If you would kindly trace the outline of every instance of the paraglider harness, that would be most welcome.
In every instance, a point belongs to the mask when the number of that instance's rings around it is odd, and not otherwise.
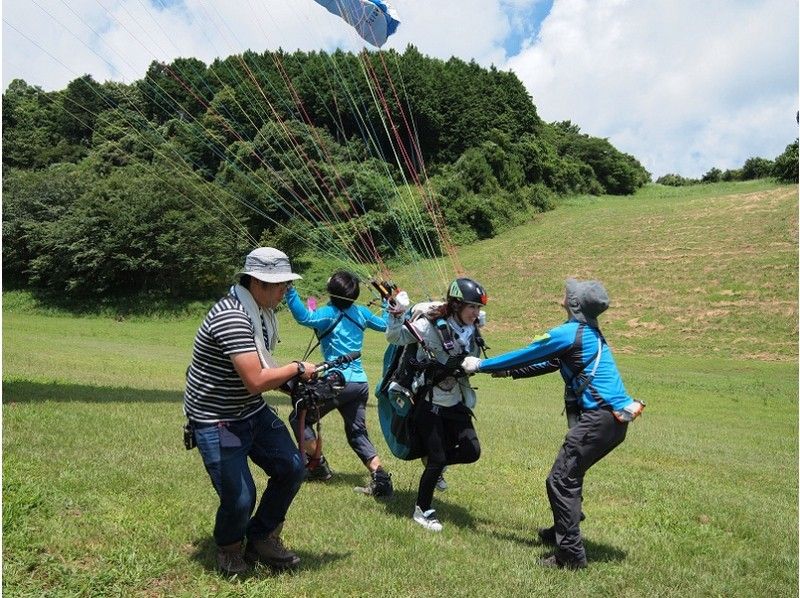
[[[386,372],[384,379],[387,388],[392,383],[407,390],[413,387],[415,379],[424,381],[411,394],[413,403],[422,398],[432,402],[433,389],[449,377],[459,378],[465,376],[461,364],[468,353],[462,351],[457,354],[449,353],[456,347],[452,332],[446,321],[442,317],[432,321],[439,335],[443,348],[450,356],[445,363],[439,362],[413,326],[413,321],[421,317],[427,317],[422,314],[417,315],[404,321],[404,327],[415,337],[416,342],[403,346],[395,367]],[[487,347],[476,325],[475,332],[475,341],[485,357]],[[427,357],[422,359],[417,359],[418,348],[422,348]]]
[[[421,311],[411,308],[411,317],[404,319],[403,325],[416,341],[403,346],[389,345],[384,360],[384,374],[376,389],[380,424],[388,446],[396,457],[406,460],[416,459],[423,455],[423,449],[413,427],[413,415],[416,407],[423,399],[432,402],[433,389],[449,377],[459,378],[465,375],[460,366],[466,353],[453,354],[445,363],[439,362],[412,323],[421,317],[426,317]],[[455,341],[446,320],[440,319],[430,321],[436,328],[445,351],[452,351],[455,347]],[[475,341],[485,357],[487,347],[476,325]],[[426,355],[423,359],[416,358],[420,347]],[[464,405],[465,412],[471,417],[473,413]]]
[[[309,380],[305,381],[296,376],[289,384],[290,394],[294,412],[297,422],[297,436],[300,453],[304,456],[305,428],[306,422],[316,425],[317,441],[314,455],[309,457],[306,467],[311,470],[315,469],[321,461],[322,443],[320,416],[320,411],[335,403],[336,399],[346,384],[344,376],[337,368],[350,363],[361,356],[361,352],[354,352],[339,357],[333,360],[323,362],[315,366],[314,376]]]
[[[566,413],[567,422],[570,429],[577,424],[582,412],[580,401],[582,395],[593,379],[597,368],[599,364],[605,340],[598,328],[599,340],[598,353],[588,361],[581,364],[579,368],[573,374],[569,381],[565,383],[564,400],[564,410],[561,414]],[[576,348],[582,337],[587,324],[581,323],[579,326],[571,349]],[[592,370],[588,376],[584,373],[585,369],[592,363],[594,364]],[[576,380],[580,380],[581,384],[577,389],[573,386]]]

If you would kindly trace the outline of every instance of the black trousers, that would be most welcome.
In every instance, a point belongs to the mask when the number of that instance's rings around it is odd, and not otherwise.
[[[618,422],[611,411],[604,408],[583,412],[578,423],[569,430],[547,478],[546,488],[554,520],[557,549],[556,554],[560,561],[586,562],[586,555],[579,528],[581,511],[581,502],[584,476],[591,466],[604,457],[625,439],[628,424]]]
[[[419,483],[417,500],[416,504],[424,511],[430,509],[436,483],[446,465],[472,463],[479,459],[481,450],[479,441],[473,425],[471,412],[462,404],[451,407],[441,407],[423,399],[415,408],[414,415],[415,432],[421,440],[427,458],[427,462]]]
[[[369,385],[365,382],[348,382],[335,401],[328,403],[320,409],[320,420],[334,410],[338,410],[343,419],[345,435],[351,448],[365,465],[376,456],[377,452],[369,437],[366,425],[366,406],[369,396]],[[316,439],[313,424],[306,422],[304,433],[304,441],[311,441]],[[290,417],[290,422],[295,436],[299,442],[296,413],[293,411]]]

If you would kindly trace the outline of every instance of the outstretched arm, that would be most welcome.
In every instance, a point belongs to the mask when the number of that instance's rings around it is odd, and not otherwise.
[[[574,340],[574,325],[568,323],[552,329],[547,333],[535,338],[531,344],[526,347],[491,358],[480,360],[476,358],[466,358],[462,366],[467,373],[507,371],[545,363],[557,358],[565,351],[571,347]]]
[[[401,345],[405,345],[417,342],[417,338],[404,326],[405,316],[402,314],[397,315],[391,314],[388,320],[388,325],[385,333],[387,340],[390,344]],[[420,319],[411,324],[420,334],[424,336],[424,331],[419,328],[428,321],[424,319]]]
[[[557,371],[560,369],[560,359],[555,358],[553,359],[533,364],[524,367],[512,369],[507,373],[514,379],[533,377]]]
[[[373,330],[381,332],[385,332],[387,328],[388,315],[385,302],[384,301],[382,313],[378,314],[373,314],[370,310],[365,307],[359,306],[359,311],[364,318],[367,327]]]
[[[331,318],[321,314],[322,310],[318,312],[312,312],[308,310],[294,287],[290,287],[285,294],[285,300],[290,311],[294,319],[301,325],[317,329],[325,329],[332,323]]]

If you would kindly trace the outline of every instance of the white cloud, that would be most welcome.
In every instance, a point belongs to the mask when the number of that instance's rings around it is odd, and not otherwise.
[[[609,138],[615,146],[637,157],[656,177],[669,171],[697,177],[712,167],[735,168],[754,154],[773,159],[797,134],[795,115],[798,105],[798,11],[796,2],[785,0],[740,1],[710,0],[700,3],[689,0],[614,1],[557,0],[540,30],[540,36],[505,64],[525,82],[544,120],[570,120],[590,134]]]
[[[445,59],[456,56],[468,61],[472,59],[485,66],[507,60],[502,44],[510,32],[511,23],[507,12],[498,1],[476,0],[446,0],[435,2],[428,0],[408,0],[404,2],[395,2],[395,6],[402,7],[401,17],[402,23],[397,36],[391,39],[391,47],[402,49],[409,43],[414,44],[422,53]]]
[[[357,51],[366,45],[351,28],[311,0],[183,0],[160,10],[143,0],[71,0],[68,8],[61,2],[42,0],[36,4],[21,0],[5,0],[4,19],[12,26],[3,25],[3,88],[16,77],[49,90],[62,88],[76,77],[88,72],[101,81],[109,79],[131,81],[142,77],[152,60],[170,61],[179,56],[192,56],[207,62],[249,49],[259,52],[280,47],[290,51],[340,48]],[[445,0],[437,2],[426,0],[403,0],[394,3],[400,7],[401,26],[386,46],[402,50],[411,42],[424,53],[445,59],[455,55],[487,65],[507,60],[502,44],[511,31],[511,17],[540,0]]]

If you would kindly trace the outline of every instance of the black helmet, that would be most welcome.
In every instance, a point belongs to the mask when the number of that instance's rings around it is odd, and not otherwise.
[[[447,301],[453,300],[465,303],[481,305],[486,305],[488,300],[486,293],[482,286],[474,280],[467,278],[458,278],[452,282],[447,293]]]

